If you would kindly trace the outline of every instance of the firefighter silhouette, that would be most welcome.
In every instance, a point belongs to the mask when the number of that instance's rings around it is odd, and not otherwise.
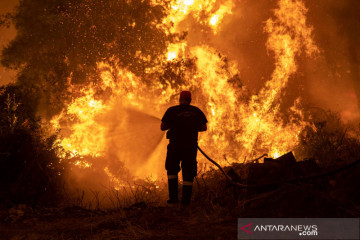
[[[191,94],[188,90],[180,92],[179,105],[170,107],[165,113],[161,121],[161,131],[167,131],[167,138],[169,139],[169,143],[167,147],[167,153],[165,165],[167,172],[168,179],[169,197],[168,204],[178,203],[178,174],[182,168],[183,182],[183,189],[181,201],[182,205],[189,205],[191,200],[193,180],[197,173],[197,160],[196,162],[197,150],[198,132],[205,131],[207,130],[207,120],[203,112],[197,107],[190,105],[191,101]]]

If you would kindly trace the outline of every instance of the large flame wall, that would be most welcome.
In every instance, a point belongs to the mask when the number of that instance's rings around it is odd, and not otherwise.
[[[265,153],[275,157],[289,151],[296,151],[299,143],[298,136],[306,126],[312,127],[305,117],[303,111],[304,99],[300,96],[310,96],[297,91],[304,82],[317,76],[313,74],[306,78],[303,72],[310,71],[310,64],[322,62],[322,53],[313,37],[316,30],[307,20],[308,8],[302,0],[261,1],[199,0],[173,0],[167,16],[158,27],[164,29],[168,34],[186,31],[187,35],[183,40],[168,44],[168,51],[159,57],[159,68],[147,69],[146,74],[153,76],[150,83],[127,70],[99,60],[98,69],[101,74],[101,83],[96,85],[92,83],[80,89],[72,88],[68,91],[74,94],[74,99],[61,114],[53,118],[52,123],[55,128],[61,129],[62,138],[58,141],[68,154],[61,157],[73,159],[74,170],[90,168],[99,174],[97,181],[103,182],[110,181],[116,185],[121,184],[122,180],[132,177],[159,179],[164,173],[164,162],[166,151],[166,141],[160,129],[160,119],[168,106],[177,104],[179,91],[190,89],[194,96],[193,104],[199,106],[206,114],[209,121],[207,133],[200,133],[199,144],[213,157],[222,163],[243,162]],[[183,62],[177,70],[182,82],[156,77],[164,74],[164,66]],[[164,4],[161,0],[152,4]],[[101,89],[102,96],[97,95]]]

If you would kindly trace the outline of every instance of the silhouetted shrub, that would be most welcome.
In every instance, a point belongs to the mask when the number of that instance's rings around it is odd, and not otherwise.
[[[43,204],[47,203],[51,203],[60,199],[61,183],[64,168],[56,154],[57,149],[54,146],[55,136],[44,136],[41,130],[40,119],[36,118],[34,110],[20,88],[12,85],[0,88],[0,106],[1,108],[0,121],[0,192],[3,206],[22,203],[35,205],[39,203]]]
[[[327,111],[323,111],[321,119],[314,119],[313,127],[308,127],[300,134],[300,145],[299,152],[305,157],[315,158],[321,166],[343,165],[355,160],[360,157],[360,151],[359,130],[356,126],[343,123],[339,114],[335,112]]]

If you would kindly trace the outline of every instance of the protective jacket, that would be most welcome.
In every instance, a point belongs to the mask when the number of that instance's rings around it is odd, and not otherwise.
[[[182,145],[196,145],[198,138],[198,132],[201,126],[207,123],[207,120],[203,112],[198,108],[194,106],[187,104],[183,104],[171,107],[165,112],[162,121],[170,128],[167,134],[167,138],[170,139],[170,143]]]

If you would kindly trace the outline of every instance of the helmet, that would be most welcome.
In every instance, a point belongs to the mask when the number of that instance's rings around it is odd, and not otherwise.
[[[180,99],[187,100],[187,101],[191,101],[191,95],[190,91],[182,91],[180,94]]]

